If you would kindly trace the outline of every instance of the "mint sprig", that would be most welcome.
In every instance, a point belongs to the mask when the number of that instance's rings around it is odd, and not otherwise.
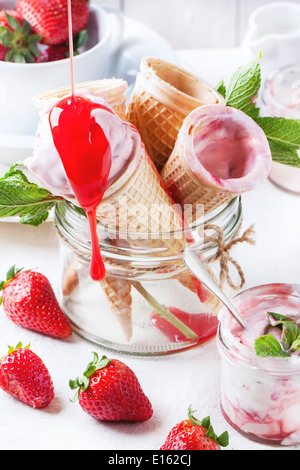
[[[56,202],[61,200],[62,198],[53,196],[48,190],[41,188],[34,183],[29,182],[25,174],[19,169],[17,164],[10,168],[10,169],[0,180],[0,218],[4,218],[19,215],[19,223],[37,226],[48,219],[49,211],[54,207]]]
[[[225,95],[226,105],[240,110],[254,119],[258,118],[259,114],[259,108],[256,107],[255,98],[261,86],[261,73],[259,60],[262,55],[258,54],[246,65],[238,68],[232,77],[228,88]]]
[[[300,159],[297,152],[300,148],[300,120],[291,119],[287,119],[280,117],[261,117],[259,108],[256,103],[256,98],[261,85],[261,75],[260,62],[261,54],[257,54],[253,58],[247,65],[241,67],[234,73],[227,89],[223,81],[220,82],[217,89],[225,99],[227,106],[233,107],[242,111],[251,117],[263,130],[267,138],[269,143],[273,161],[295,167],[300,167]]]
[[[271,334],[267,334],[260,337],[255,340],[254,348],[257,355],[264,357],[290,357],[292,353],[300,349],[300,330],[294,319],[290,317],[271,312],[267,312],[267,317],[271,327],[275,327],[281,329],[281,335],[280,342]]]

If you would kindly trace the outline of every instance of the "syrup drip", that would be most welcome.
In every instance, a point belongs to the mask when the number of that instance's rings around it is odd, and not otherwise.
[[[108,109],[102,105],[94,103],[86,98],[77,96],[63,99],[51,110],[49,118],[54,144],[59,154],[67,176],[75,196],[79,204],[87,213],[91,233],[92,255],[90,273],[93,280],[102,280],[105,276],[105,269],[100,251],[97,230],[96,208],[100,203],[108,186],[108,179],[111,167],[111,151],[109,143],[101,127],[92,115],[93,110],[98,108]]]
[[[92,279],[99,281],[105,277],[105,269],[100,250],[97,229],[96,209],[100,203],[107,188],[112,157],[109,143],[101,127],[92,115],[93,111],[98,108],[111,112],[108,108],[83,97],[75,96],[73,44],[71,0],[68,1],[69,46],[70,50],[71,82],[72,96],[60,101],[50,112],[49,119],[54,144],[59,154],[67,176],[77,201],[87,214],[91,234],[92,254],[90,269],[90,275]]]

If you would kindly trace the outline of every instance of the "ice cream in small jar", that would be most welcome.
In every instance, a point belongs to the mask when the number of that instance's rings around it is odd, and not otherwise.
[[[217,344],[221,359],[221,407],[226,420],[238,431],[251,439],[269,444],[294,445],[300,443],[300,357],[297,342],[300,320],[300,285],[270,284],[248,289],[235,297],[234,302],[236,307],[251,328],[248,330],[241,328],[224,308],[219,313],[220,323],[217,340]]]
[[[274,71],[266,81],[262,96],[262,103],[261,110],[265,116],[278,117],[289,119],[300,119],[300,64],[293,64]],[[300,167],[286,165],[274,161],[268,178],[275,184],[281,188],[295,193],[300,194]]]

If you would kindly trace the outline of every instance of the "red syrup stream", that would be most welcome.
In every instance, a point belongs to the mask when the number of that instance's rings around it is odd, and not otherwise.
[[[68,1],[69,46],[70,52],[71,82],[72,96],[60,101],[52,110],[49,117],[54,144],[59,154],[67,176],[75,196],[79,204],[85,211],[89,220],[92,248],[92,255],[90,269],[91,278],[98,281],[105,278],[105,267],[101,256],[97,231],[96,208],[100,203],[108,186],[108,179],[111,167],[111,151],[109,143],[101,127],[92,115],[95,109],[100,108],[109,111],[106,107],[95,103],[86,98],[75,96],[74,73],[73,38],[71,0]]]
[[[111,167],[111,151],[109,143],[101,127],[92,115],[93,110],[100,108],[107,110],[107,108],[95,103],[84,97],[73,96],[64,99],[55,106],[49,116],[54,144],[59,154],[67,176],[75,196],[79,204],[85,211],[88,217],[90,228],[92,247],[92,255],[90,269],[91,278],[98,281],[105,277],[105,267],[101,256],[97,231],[96,210],[101,201],[108,186],[108,179]]]

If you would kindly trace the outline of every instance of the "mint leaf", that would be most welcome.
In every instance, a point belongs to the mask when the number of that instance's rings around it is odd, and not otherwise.
[[[297,152],[300,148],[300,120],[287,119],[279,117],[260,117],[260,109],[255,105],[255,100],[261,85],[260,54],[257,54],[248,64],[238,69],[234,74],[230,82],[227,92],[223,81],[220,82],[217,89],[226,99],[226,105],[241,110],[252,118],[263,130],[268,140],[273,161],[287,165],[300,168],[300,159]]]
[[[271,312],[267,312],[267,317],[271,325],[272,326],[276,326],[284,324],[282,323],[288,321],[295,323],[294,319],[290,316],[290,317],[282,315],[277,313]]]
[[[292,344],[296,341],[298,334],[298,328],[296,324],[292,322],[288,321],[287,321],[283,323],[281,341],[284,350],[286,351],[290,351]]]
[[[297,152],[300,147],[300,120],[288,119],[280,117],[258,117],[255,121],[263,130],[268,140],[270,147],[273,161],[296,167],[300,167],[300,159]]]
[[[261,73],[259,60],[262,55],[256,54],[249,64],[239,68],[233,75],[226,93],[226,105],[232,107],[239,109],[253,118],[258,118],[259,114],[259,108],[257,108],[254,101],[257,94],[260,88],[261,82]]]
[[[216,91],[220,93],[223,97],[224,99],[226,96],[226,87],[224,81],[225,80],[221,80],[215,89],[216,89]]]
[[[29,182],[25,174],[14,165],[0,180],[0,218],[9,217],[18,215],[20,223],[38,226],[48,218],[50,211],[57,201],[62,199],[58,197],[55,197],[47,190],[38,186],[34,183]]]
[[[300,335],[299,335],[296,340],[292,343],[290,350],[291,352],[295,352],[295,351],[300,349]]]
[[[282,350],[280,343],[277,340],[272,334],[268,334],[260,337],[255,340],[255,343],[254,348],[257,355],[263,357],[281,357],[283,358],[290,357],[290,354]]]

